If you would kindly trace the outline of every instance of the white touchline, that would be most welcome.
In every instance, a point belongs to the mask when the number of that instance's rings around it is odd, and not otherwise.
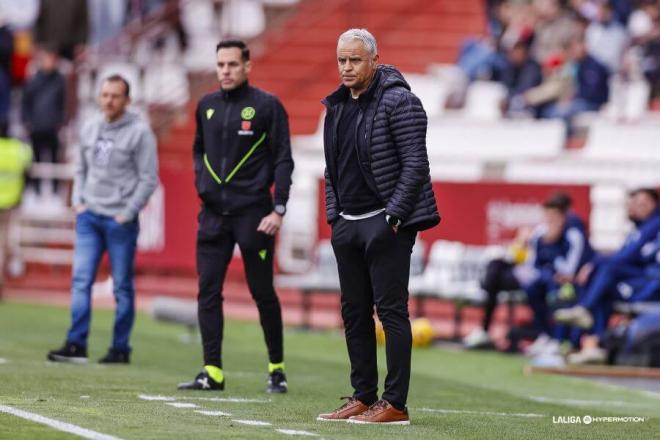
[[[9,361],[5,358],[0,358],[0,364],[5,364]]]
[[[229,397],[225,398],[221,397],[188,397],[182,396],[178,398],[181,400],[192,400],[211,401],[215,402],[236,403],[269,403],[272,401],[269,399],[260,399],[238,398],[233,398]]]
[[[528,413],[508,413],[500,412],[478,411],[464,410],[444,409],[422,408],[413,408],[412,410],[416,411],[437,413],[454,414],[469,414],[489,416],[521,417],[531,418],[540,417],[546,417],[542,414]]]
[[[138,395],[139,400],[140,399],[150,401],[174,401],[177,400],[173,397],[156,395],[145,395],[142,394]]]
[[[257,399],[234,397],[191,397],[182,395],[178,396],[171,396],[153,395],[139,394],[138,398],[143,400],[152,401],[167,401],[186,400],[196,400],[231,403],[270,403],[272,399]]]
[[[46,425],[60,431],[70,433],[89,440],[122,440],[117,437],[90,430],[79,426],[49,418],[5,405],[0,405],[0,412],[6,413],[41,424]]]
[[[257,426],[271,426],[273,425],[269,422],[260,421],[254,420],[248,420],[234,419],[231,421],[238,423],[246,425]]]
[[[288,435],[310,436],[314,437],[318,437],[320,435],[306,431],[297,430],[283,429],[276,429],[276,433],[277,432]]]
[[[198,408],[199,406],[193,403],[189,403],[171,402],[167,402],[164,404],[177,408]]]
[[[212,416],[226,416],[230,417],[231,415],[232,414],[221,411],[198,410],[197,410],[193,412],[198,413],[203,415]]]

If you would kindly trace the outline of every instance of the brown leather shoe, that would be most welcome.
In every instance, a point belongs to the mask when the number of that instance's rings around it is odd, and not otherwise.
[[[337,409],[330,413],[320,414],[316,419],[320,421],[347,421],[349,417],[361,414],[370,408],[358,399],[351,397],[343,397],[340,399],[347,399],[347,402]]]
[[[389,402],[381,399],[369,407],[367,411],[359,415],[353,416],[348,419],[348,423],[365,424],[386,424],[409,425],[410,421],[407,409],[401,411],[393,407]]]

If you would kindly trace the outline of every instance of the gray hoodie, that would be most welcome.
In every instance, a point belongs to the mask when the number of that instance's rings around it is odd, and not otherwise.
[[[102,114],[95,118],[83,127],[80,138],[80,152],[75,174],[72,198],[72,205],[83,205],[92,212],[102,215],[113,216],[120,215],[132,221],[145,205],[158,184],[158,162],[155,136],[146,122],[133,112],[128,111],[113,123],[108,123]]]

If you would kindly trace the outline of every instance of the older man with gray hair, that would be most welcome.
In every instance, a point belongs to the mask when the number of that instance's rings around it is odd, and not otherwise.
[[[345,404],[333,412],[319,415],[321,421],[347,421],[351,423],[410,424],[406,405],[410,376],[412,338],[408,312],[408,289],[410,258],[417,232],[438,225],[440,218],[432,189],[426,146],[427,117],[421,103],[398,70],[391,66],[378,64],[377,42],[366,29],[349,29],[338,38],[337,61],[341,84],[337,90],[323,100],[327,108],[324,132],[326,200],[327,221],[332,227],[332,245],[337,259],[341,290],[341,309],[351,367],[351,382],[354,392]],[[373,314],[374,305],[385,330],[388,371],[382,396],[379,401],[375,329]]]

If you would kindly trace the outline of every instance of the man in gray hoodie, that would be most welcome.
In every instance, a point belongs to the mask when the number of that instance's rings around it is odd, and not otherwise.
[[[48,359],[52,361],[83,363],[88,362],[86,345],[91,315],[91,289],[103,252],[108,252],[112,272],[113,290],[117,305],[112,344],[106,356],[99,360],[103,363],[129,363],[129,338],[134,320],[134,262],[138,232],[138,214],[158,185],[158,168],[155,136],[146,122],[127,109],[130,99],[128,82],[120,75],[112,75],[104,81],[101,88],[100,103],[103,114],[86,125],[81,132],[80,153],[73,189],[72,204],[76,212],[76,237],[72,281],[72,324],[63,347],[48,353]]]

